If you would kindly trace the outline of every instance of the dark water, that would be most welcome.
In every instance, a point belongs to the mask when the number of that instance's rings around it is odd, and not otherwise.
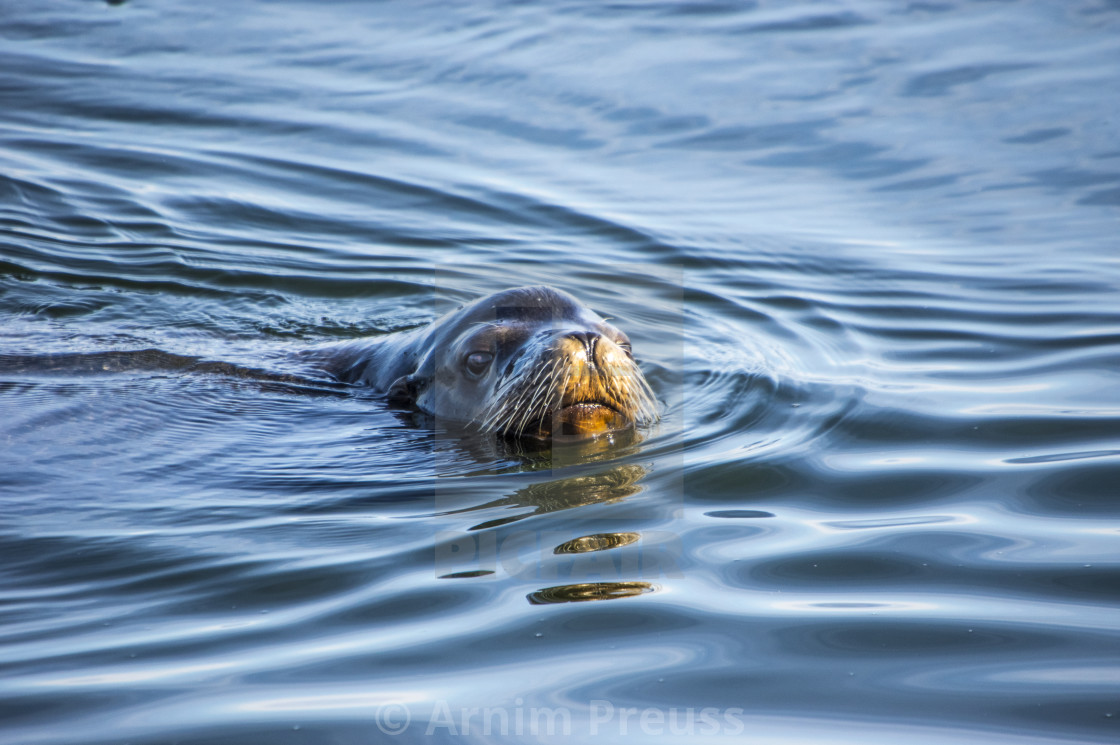
[[[0,4],[0,742],[11,743],[290,743],[635,741],[789,743],[1116,742],[1120,735],[1120,12],[1117,2],[488,2],[46,2]],[[527,282],[566,288],[627,332],[666,415],[640,442],[523,452],[421,426],[362,391],[288,381],[293,351],[420,326],[459,301]]]

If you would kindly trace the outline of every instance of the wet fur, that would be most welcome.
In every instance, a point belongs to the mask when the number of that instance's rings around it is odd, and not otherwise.
[[[477,429],[513,436],[550,437],[558,423],[580,435],[651,424],[658,419],[659,406],[654,394],[630,354],[627,336],[568,294],[550,287],[538,286],[502,291],[455,310],[424,328],[376,340],[358,342],[325,351],[322,366],[340,381],[368,385],[397,404],[409,404],[431,415],[466,424]],[[462,366],[471,350],[483,350],[493,357],[490,369],[476,380]]]

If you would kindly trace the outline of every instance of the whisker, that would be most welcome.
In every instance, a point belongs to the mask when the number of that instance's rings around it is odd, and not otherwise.
[[[492,394],[493,398],[468,423],[482,430],[516,436],[539,433],[535,426],[548,431],[547,418],[560,410],[566,397],[571,396],[573,402],[599,401],[627,414],[636,426],[652,424],[660,419],[660,405],[652,389],[634,360],[615,361],[605,366],[573,361],[563,354],[562,349],[553,344],[520,357],[512,371],[501,379]]]

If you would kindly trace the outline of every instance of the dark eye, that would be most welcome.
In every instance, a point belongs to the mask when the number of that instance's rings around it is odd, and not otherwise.
[[[469,374],[476,377],[481,375],[487,368],[493,359],[493,354],[486,352],[474,352],[466,357],[465,364],[467,370]]]

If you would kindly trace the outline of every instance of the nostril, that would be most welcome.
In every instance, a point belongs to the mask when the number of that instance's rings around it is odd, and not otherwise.
[[[567,334],[567,338],[577,341],[582,344],[585,350],[587,359],[594,362],[595,357],[596,345],[601,337],[597,332],[591,332],[581,331],[579,332],[572,332]]]

